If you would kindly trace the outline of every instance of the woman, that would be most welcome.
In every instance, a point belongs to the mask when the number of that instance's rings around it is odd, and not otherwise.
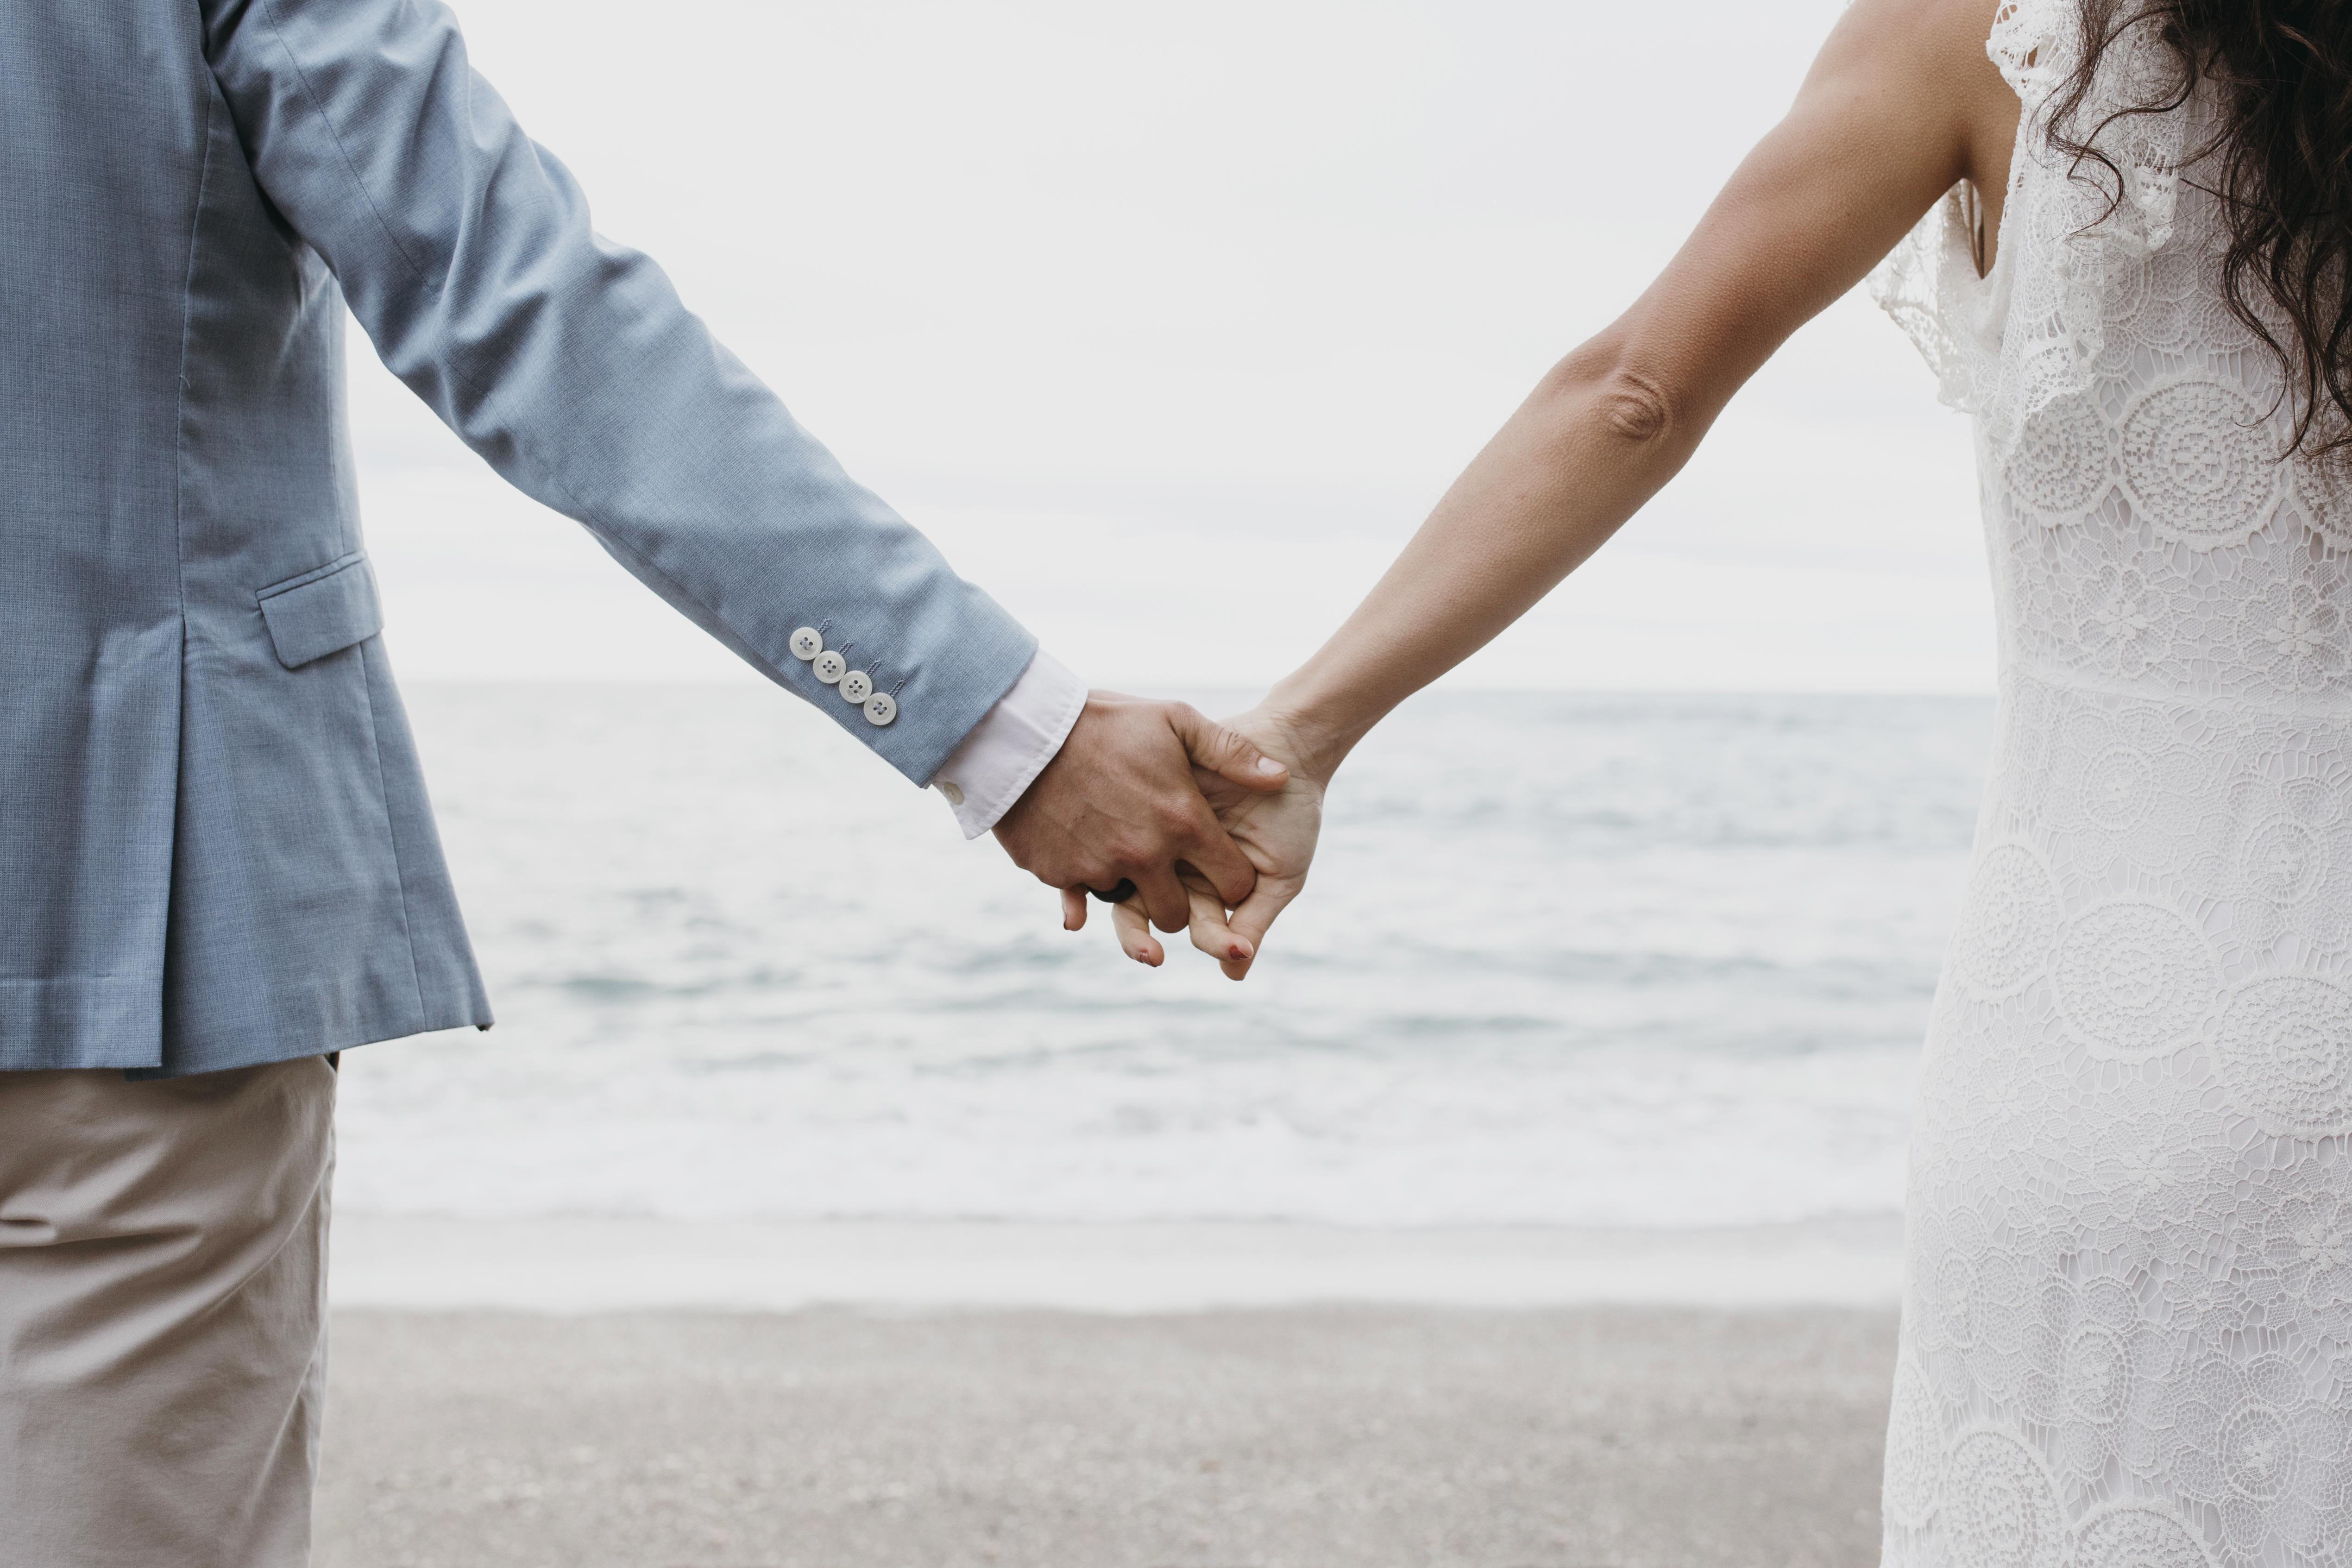
[[[1257,894],[1234,912],[1198,899],[1192,937],[1238,977],[1307,866],[1322,784],[1381,714],[1494,636],[1591,553],[1683,464],[1728,397],[1791,331],[1889,256],[1873,285],[1974,420],[2000,619],[1999,735],[1966,898],[1931,1016],[1908,1198],[1907,1280],[1883,1493],[1887,1562],[1996,1568],[2321,1563],[2352,1555],[2352,316],[2343,289],[2352,238],[2352,5],[2309,0],[1858,0],[1831,38],[1788,118],[1748,158],[1672,265],[1614,326],[1565,359],[1474,462],[1365,604],[1242,725],[1295,769],[1288,792],[1222,807],[1262,869]],[[1159,961],[1139,916],[1119,913],[1129,952]]]

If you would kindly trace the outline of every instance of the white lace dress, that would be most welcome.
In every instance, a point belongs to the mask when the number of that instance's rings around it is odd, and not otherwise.
[[[2179,165],[2205,122],[2200,104],[2102,133],[2125,178],[2116,211],[2039,133],[2050,92],[2080,47],[2074,0],[2022,0],[2002,13],[1989,47],[2027,108],[1991,277],[1977,277],[1957,198],[1933,213],[1873,281],[1974,422],[2000,642],[1998,741],[1966,899],[1933,1013],[1913,1147],[1902,1335],[1885,1472],[1885,1563],[1954,1568],[2211,1568],[2352,1563],[2352,466],[2285,461],[2273,364],[2231,316],[2219,291],[2216,212]],[[2111,58],[2096,96],[2112,104],[2163,58],[2145,39]]]

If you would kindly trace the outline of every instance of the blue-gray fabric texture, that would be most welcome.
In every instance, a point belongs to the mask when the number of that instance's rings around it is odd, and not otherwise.
[[[0,0],[0,1069],[106,1067],[164,1076],[245,1066],[490,1019],[383,643],[383,614],[362,541],[343,398],[345,301],[388,366],[509,481],[585,526],[623,565],[725,645],[923,784],[1026,667],[1034,641],[835,460],[683,305],[652,260],[595,236],[582,190],[469,68],[454,16],[422,0]],[[822,624],[899,704],[896,722],[877,729],[788,653],[793,628]]]

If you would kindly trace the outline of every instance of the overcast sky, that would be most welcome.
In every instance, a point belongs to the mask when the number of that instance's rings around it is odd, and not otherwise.
[[[840,456],[1089,679],[1143,688],[1264,685],[1309,651],[1375,576],[1458,469],[1549,363],[1621,310],[1673,250],[1732,165],[1783,109],[1843,0],[1688,0],[1672,6],[1522,0],[1193,0],[1181,7],[1098,0],[671,0],[656,10],[598,0],[459,0],[477,65],[589,191],[600,231],[658,257],[695,309]],[[1934,404],[1930,378],[1895,328],[1855,296],[1802,333],[1730,409],[1691,468],[1567,588],[1453,679],[1471,687],[1988,690],[1991,637],[1965,421]],[[384,584],[394,665],[411,678],[736,678],[741,668],[629,579],[572,525],[509,491],[378,368],[354,328],[354,405],[368,538]]]

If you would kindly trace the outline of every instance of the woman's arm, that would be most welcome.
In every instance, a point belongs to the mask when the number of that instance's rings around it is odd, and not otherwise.
[[[1667,268],[1620,319],[1557,364],[1452,487],[1388,573],[1322,649],[1276,688],[1265,705],[1302,750],[1293,762],[1321,780],[1393,706],[1475,651],[1548,594],[1683,468],[1726,403],[1791,332],[1853,287],[1950,186],[1967,177],[1987,196],[1989,225],[1996,225],[2017,124],[2018,102],[1984,52],[1995,8],[1992,0],[1857,0],[1830,37],[1786,118],[1748,154]]]
[[[1206,884],[1192,879],[1192,940],[1237,980],[1246,973],[1271,922],[1301,889],[1315,846],[1323,785],[1357,742],[1396,704],[1475,652],[1549,592],[1681,469],[1728,399],[1794,330],[1852,288],[1944,194],[1964,178],[1979,189],[1988,237],[1996,233],[2019,121],[2019,102],[1985,53],[1997,0],[1855,0],[1828,39],[1787,116],[1744,161],[1667,268],[1620,319],[1555,367],[1459,478],[1387,574],[1334,636],[1257,709],[1229,722],[1294,770],[1279,795],[1245,796],[1212,777],[1200,780],[1233,838],[1258,868],[1255,890],[1231,916]],[[1146,924],[1129,912],[1116,921],[1128,952],[1147,964],[1162,957]]]

